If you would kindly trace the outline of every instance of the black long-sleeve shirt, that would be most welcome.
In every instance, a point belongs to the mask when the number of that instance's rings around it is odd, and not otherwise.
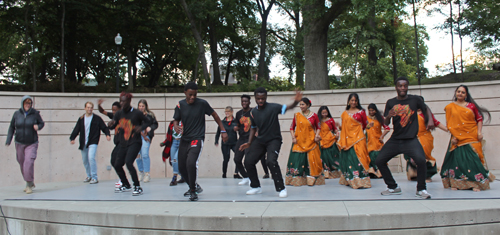
[[[232,121],[227,121],[227,119],[225,117],[222,121],[222,123],[225,129],[228,136],[228,138],[227,142],[223,142],[222,144],[227,145],[232,145],[236,144],[237,140],[237,134],[235,130],[234,132],[234,127],[238,125],[238,121],[237,120],[233,118]],[[215,138],[215,144],[217,144],[219,143],[220,131],[220,127],[218,127],[217,130]]]
[[[85,144],[86,133],[85,132],[85,115],[79,117],[75,126],[70,136],[70,140],[73,141],[77,135],[80,135],[79,140],[79,149],[82,150],[90,145],[94,144],[98,144],[100,139],[100,131],[102,131],[106,136],[110,136],[110,132],[108,128],[100,116],[94,114],[91,120],[88,141],[86,145]]]

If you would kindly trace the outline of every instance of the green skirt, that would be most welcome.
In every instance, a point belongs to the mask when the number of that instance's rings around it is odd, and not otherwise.
[[[307,153],[301,153],[290,151],[290,153],[287,165],[286,175],[288,176],[297,177],[297,176],[302,177],[309,175],[309,168],[308,164]]]
[[[323,163],[323,170],[330,171],[330,172],[337,171],[339,168],[339,155],[340,153],[336,144],[335,144],[330,147],[325,149],[321,148],[321,159]]]
[[[478,155],[469,144],[458,147],[452,151],[448,151],[445,156],[440,174],[445,188],[470,189],[476,188],[482,190],[489,189],[490,178],[495,177],[489,173],[489,172],[482,163]]]
[[[426,161],[426,165],[427,169],[426,178],[433,178],[431,177],[438,173],[437,166],[437,164],[436,163],[432,164],[432,162],[428,161]],[[404,158],[406,161],[406,171],[409,172],[408,168],[409,170],[410,166],[414,171],[412,172],[416,172],[417,167],[415,163],[412,161],[410,157],[405,154],[404,157]],[[412,179],[415,178],[416,181],[416,175],[412,176],[407,176]]]
[[[376,160],[379,154],[379,151],[372,151],[369,153],[370,161],[370,168],[373,168],[376,172],[378,169],[378,167],[376,165]]]
[[[363,166],[360,162],[353,147],[346,151],[342,150],[340,152],[340,157],[339,168],[342,174],[339,183],[345,185],[350,186],[355,189],[360,188],[371,188],[371,183],[368,171],[365,170]]]

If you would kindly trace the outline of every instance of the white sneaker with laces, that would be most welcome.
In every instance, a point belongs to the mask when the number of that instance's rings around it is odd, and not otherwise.
[[[251,195],[260,194],[262,193],[262,191],[261,187],[256,187],[258,188],[252,188],[246,192],[247,195]]]
[[[422,191],[417,191],[415,196],[418,197],[419,197],[423,199],[431,199],[431,197],[432,195],[425,190],[420,190]]]
[[[287,192],[286,188],[284,189],[279,192],[279,196],[280,198],[284,198],[287,197]]]
[[[250,182],[249,178],[242,178],[244,179],[237,184],[241,186],[245,185],[249,185],[250,183]]]

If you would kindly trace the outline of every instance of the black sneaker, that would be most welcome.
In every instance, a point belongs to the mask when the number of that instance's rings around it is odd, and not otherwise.
[[[171,181],[170,184],[170,186],[174,186],[177,185],[177,181]]]
[[[198,196],[196,192],[190,192],[189,200],[192,201],[197,201],[198,200]]]
[[[127,192],[131,190],[133,188],[130,186],[120,186],[122,187],[115,188],[115,193]]]
[[[234,173],[233,178],[238,179],[242,179],[242,178],[239,174],[235,174]]]
[[[185,183],[186,182],[184,178],[182,178],[178,181],[176,182],[178,183]]]
[[[203,190],[199,184],[196,184],[196,188],[195,192],[198,194],[202,193],[203,191]],[[191,193],[191,191],[189,190],[184,193],[184,197],[190,197]]]
[[[263,177],[263,179],[265,179],[270,178],[269,174],[265,174]]]
[[[134,196],[138,196],[143,194],[143,190],[140,186],[136,186],[135,185],[134,190],[132,194]]]

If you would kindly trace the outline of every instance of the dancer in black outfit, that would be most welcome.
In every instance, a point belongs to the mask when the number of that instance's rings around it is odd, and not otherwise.
[[[251,126],[250,118],[250,114],[251,108],[250,109],[251,100],[250,96],[245,94],[241,96],[241,103],[242,109],[236,113],[236,118],[237,126],[233,129],[239,133],[239,137],[236,146],[236,150],[234,160],[236,166],[238,170],[243,178],[244,179],[237,184],[239,185],[248,185],[250,182],[247,172],[243,164],[243,157],[248,153],[248,149],[241,151],[239,149],[241,145],[248,142]],[[261,158],[261,163],[265,173],[264,178],[269,178],[269,174],[267,166],[265,162],[267,160],[264,153]]]
[[[113,112],[108,112],[101,106],[104,100],[99,98],[98,103],[98,108],[99,112],[105,115],[110,119],[112,120],[117,111],[119,111],[121,108],[120,102],[114,101],[111,108]],[[116,157],[118,153],[119,145],[119,138],[116,132],[113,139],[115,146],[112,151],[111,156],[110,163],[113,167],[116,160]],[[115,188],[119,188],[123,185],[122,184],[120,180],[116,183],[115,184]]]
[[[119,137],[119,144],[120,146],[117,155],[116,160],[113,165],[123,185],[122,187],[116,189],[115,192],[120,192],[129,191],[131,188],[130,184],[123,169],[123,165],[126,165],[134,183],[134,188],[133,195],[136,196],[143,194],[143,190],[140,186],[136,169],[133,164],[142,146],[141,132],[145,130],[147,134],[151,130],[149,120],[142,112],[130,106],[132,94],[124,92],[120,93],[120,102],[122,109],[115,114],[113,120],[108,123],[110,129],[116,129],[115,132]]]
[[[205,136],[205,115],[211,115],[219,126],[223,142],[227,142],[228,136],[220,119],[216,112],[212,108],[207,101],[197,98],[198,87],[195,82],[190,82],[185,85],[184,93],[187,97],[179,102],[175,109],[174,117],[174,128],[177,133],[183,133],[180,144],[178,154],[179,172],[189,185],[189,189],[183,196],[189,196],[190,201],[195,201],[199,199],[197,194],[203,191],[201,187],[196,183],[197,173],[197,167],[198,159],[201,153]],[[182,130],[179,124],[182,120],[183,127]]]
[[[393,134],[380,151],[376,163],[388,188],[380,194],[385,195],[396,195],[402,193],[401,188],[399,188],[388,167],[387,162],[395,156],[402,153],[407,155],[417,164],[417,189],[416,196],[425,199],[430,199],[431,195],[426,190],[426,162],[425,153],[417,137],[419,127],[417,110],[421,109],[424,114],[427,125],[427,129],[434,129],[434,123],[432,119],[432,115],[422,99],[418,96],[407,94],[409,82],[406,77],[398,77],[395,82],[397,97],[388,100],[385,107],[385,125],[389,125],[392,118],[393,126]]]
[[[267,92],[264,87],[259,87],[254,91],[257,107],[251,110],[251,115],[250,120],[252,125],[248,142],[240,146],[239,150],[242,151],[250,147],[250,149],[245,159],[245,167],[249,176],[251,189],[246,192],[247,195],[262,193],[256,167],[256,164],[260,159],[263,154],[267,153],[267,158],[266,162],[271,172],[274,182],[276,191],[279,192],[279,197],[287,197],[287,193],[279,165],[277,160],[282,142],[282,138],[278,115],[283,114],[288,110],[293,108],[299,103],[302,98],[302,93],[297,89],[294,101],[290,106],[273,103],[267,103]],[[258,127],[258,137],[254,136]]]

